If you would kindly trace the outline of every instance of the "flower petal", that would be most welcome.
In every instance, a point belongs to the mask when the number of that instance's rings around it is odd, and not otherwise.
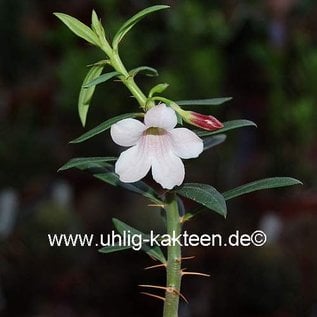
[[[152,160],[152,173],[154,180],[160,184],[163,188],[167,189],[171,189],[177,185],[181,185],[184,179],[185,175],[185,171],[184,166],[180,158],[175,155],[168,135],[163,136],[148,136],[152,139],[149,140],[151,152]]]
[[[121,153],[115,165],[115,171],[119,176],[120,180],[123,182],[130,183],[138,181],[147,175],[150,169],[151,165],[151,158],[146,148],[146,137],[142,136],[140,140],[136,145]]]
[[[156,106],[147,111],[144,118],[144,122],[147,127],[156,127],[161,128],[166,130],[170,130],[174,128],[177,124],[177,117],[175,112],[172,108],[168,107],[164,104],[160,104]]]
[[[190,130],[186,128],[176,128],[169,132],[170,137],[171,135],[171,140],[174,151],[176,155],[184,159],[194,158],[199,156],[203,150],[203,143],[202,139],[198,137],[195,133]]]
[[[142,135],[142,133],[146,130],[146,126],[141,122],[135,119],[129,118],[127,118],[119,121],[111,126],[110,134],[114,142],[121,146],[131,146],[136,144]]]

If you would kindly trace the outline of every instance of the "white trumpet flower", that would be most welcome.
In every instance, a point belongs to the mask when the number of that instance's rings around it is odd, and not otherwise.
[[[113,140],[118,145],[130,148],[122,152],[115,165],[115,171],[119,176],[122,182],[130,183],[138,181],[145,177],[151,168],[152,174],[154,180],[167,190],[183,183],[185,175],[184,165],[181,159],[197,158],[203,150],[203,141],[193,132],[186,128],[174,128],[177,124],[177,117],[175,111],[164,104],[159,104],[145,113],[144,119],[144,123],[132,118],[124,119],[112,125],[110,133]]]

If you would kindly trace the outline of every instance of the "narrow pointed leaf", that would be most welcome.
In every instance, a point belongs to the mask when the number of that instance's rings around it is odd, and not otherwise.
[[[228,101],[232,100],[232,97],[224,97],[222,98],[217,98],[205,99],[189,100],[185,100],[177,101],[175,102],[179,105],[201,105],[220,105]]]
[[[147,198],[154,203],[160,205],[164,203],[160,200],[158,195],[152,187],[141,181],[140,181],[133,183],[127,183],[121,182],[117,174],[112,171],[108,170],[109,171],[94,173],[94,177],[113,186],[119,186],[126,189],[130,191],[141,195]]]
[[[126,21],[115,35],[113,41],[113,48],[116,49],[118,48],[118,45],[125,35],[129,32],[132,27],[147,15],[156,11],[169,8],[169,6],[165,5],[156,5],[147,8],[139,12]]]
[[[80,118],[81,121],[83,126],[85,126],[87,115],[89,108],[91,100],[95,90],[95,86],[93,86],[89,88],[83,88],[87,83],[93,80],[98,77],[101,73],[103,69],[103,65],[96,65],[91,67],[83,82],[79,95],[78,104],[78,110]]]
[[[54,13],[54,15],[62,21],[73,33],[89,42],[90,43],[94,45],[99,45],[99,41],[97,35],[86,25],[77,19],[66,14],[62,13]]]
[[[226,203],[224,198],[215,188],[211,186],[206,184],[192,183],[186,183],[176,190],[178,194],[182,196],[190,199],[208,208],[208,209],[212,210],[225,217],[227,213]]]
[[[183,125],[183,119],[181,115],[176,112],[177,119],[177,123],[180,125]]]
[[[158,76],[158,71],[155,69],[151,67],[145,66],[141,66],[139,67],[138,67],[129,71],[129,75],[133,77],[137,75],[138,73],[142,73],[150,77],[154,77]]]
[[[96,30],[98,27],[99,23],[99,19],[97,14],[94,9],[93,11],[92,9],[91,22],[91,26],[93,30]]]
[[[105,33],[104,29],[95,11],[93,9],[92,13],[91,22],[91,27],[94,32],[100,40],[100,43],[103,39],[104,41]]]
[[[202,137],[214,135],[226,132],[231,130],[240,128],[245,127],[252,126],[256,127],[256,124],[253,122],[249,120],[231,120],[233,121],[228,121],[223,123],[224,125],[224,127],[220,129],[213,131],[208,131],[196,130],[195,132],[198,136]]]
[[[120,75],[120,73],[115,71],[107,73],[101,75],[94,79],[84,84],[83,87],[85,89],[95,86],[99,84],[107,81],[115,77]]]
[[[142,248],[140,248],[150,256],[158,260],[162,263],[166,263],[167,262],[163,253],[159,247],[157,246],[151,246],[143,240],[148,240],[149,236],[138,230],[115,218],[113,218],[113,222],[115,227],[120,234],[123,236],[125,232],[127,234],[129,231],[131,235],[138,235],[142,237]]]
[[[226,140],[226,136],[225,134],[221,134],[219,135],[207,137],[203,139],[204,148],[204,152],[205,151],[222,143]]]
[[[80,143],[85,141],[105,131],[110,128],[113,124],[123,119],[128,118],[134,118],[139,117],[144,114],[140,113],[129,113],[125,114],[122,114],[107,120],[96,127],[90,130],[79,137],[69,142],[72,143]]]
[[[301,184],[303,183],[296,179],[288,177],[275,177],[271,178],[268,178],[256,181],[246,184],[240,186],[231,190],[224,192],[223,195],[225,198],[227,200],[256,191],[273,188],[285,187],[289,186],[298,185],[303,185]]]
[[[122,251],[129,249],[131,249],[131,246],[125,246],[123,245],[121,246],[117,244],[112,246],[107,246],[103,247],[98,250],[99,252],[109,254],[107,253],[112,253]]]
[[[97,163],[101,163],[110,162],[116,161],[118,159],[115,157],[83,157],[79,158],[74,158],[69,161],[57,170],[61,171],[73,168],[84,169],[90,168],[95,166],[99,166],[95,164]]]
[[[105,60],[101,60],[97,62],[90,64],[86,65],[89,67],[94,66],[105,66],[110,64],[110,60],[108,59],[103,59]]]
[[[94,176],[98,179],[113,186],[120,186],[120,181],[118,177],[114,172],[106,171],[107,172],[94,173]]]
[[[162,84],[159,84],[155,86],[151,89],[149,93],[149,94],[150,99],[153,95],[162,93],[164,91],[168,88],[169,84],[165,83],[160,83]]]
[[[117,158],[107,157],[96,157],[92,158],[82,158],[74,159],[64,165],[60,170],[64,170],[72,167],[77,168],[80,170],[86,170],[92,173],[94,177],[104,182],[113,186],[119,186],[137,194],[144,196],[152,202],[159,205],[163,204],[157,192],[151,187],[144,182],[140,181],[133,183],[127,183],[121,182],[118,175],[114,172],[114,168],[111,162],[115,161]]]

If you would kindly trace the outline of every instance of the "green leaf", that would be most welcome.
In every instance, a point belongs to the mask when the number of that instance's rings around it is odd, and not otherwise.
[[[112,253],[122,251],[129,249],[131,249],[131,246],[123,246],[123,245],[121,246],[117,244],[116,245],[108,246],[103,247],[98,250],[99,252],[109,254],[107,253]]]
[[[126,21],[115,35],[113,41],[113,48],[116,49],[118,48],[118,45],[126,34],[129,32],[132,27],[147,15],[156,11],[169,8],[169,6],[165,5],[156,5],[147,8],[139,12]]]
[[[158,71],[155,69],[151,67],[145,66],[142,66],[135,68],[129,71],[129,75],[132,77],[136,76],[139,73],[143,73],[148,76],[150,77],[154,77],[158,76]]]
[[[99,19],[96,12],[94,11],[96,10],[92,10],[91,23],[91,27],[94,31],[95,30],[98,28],[99,23]]]
[[[123,235],[126,231],[126,235],[129,231],[131,235],[139,235],[142,237],[142,241],[149,239],[149,236],[138,230],[115,218],[113,218],[113,222],[115,227],[120,234]],[[165,264],[167,262],[163,253],[159,247],[157,246],[151,246],[147,243],[143,243],[141,249],[145,252],[151,257],[156,259]]]
[[[140,181],[133,183],[127,183],[121,182],[117,174],[112,171],[107,170],[102,172],[94,173],[94,177],[113,186],[119,186],[126,189],[130,191],[141,195],[147,198],[151,201],[155,203],[160,205],[164,203],[160,200],[158,195],[153,188],[149,186],[145,183],[141,181]]]
[[[268,178],[256,181],[246,184],[225,192],[224,191],[223,195],[227,201],[228,200],[248,193],[265,189],[284,187],[303,184],[303,183],[296,179],[288,177],[274,177],[272,178]]]
[[[183,125],[183,119],[181,115],[180,114],[176,112],[177,119],[177,123],[180,125]]]
[[[110,64],[110,60],[108,59],[103,59],[105,60],[101,60],[97,62],[90,64],[86,65],[89,67],[94,66],[105,66]]]
[[[154,94],[159,94],[166,90],[168,88],[169,84],[165,83],[160,83],[162,84],[159,84],[155,86],[150,90],[149,95],[150,99]]]
[[[72,143],[80,143],[85,141],[105,131],[110,128],[113,124],[123,119],[130,118],[134,118],[139,117],[144,114],[140,113],[129,113],[125,114],[119,115],[107,120],[96,127],[90,130],[79,137],[69,142]]]
[[[215,98],[207,99],[189,100],[185,100],[177,101],[174,103],[177,103],[179,105],[220,105],[232,99],[232,97],[225,97],[221,98]]]
[[[243,127],[252,126],[256,127],[256,124],[253,122],[249,120],[234,120],[232,121],[228,121],[223,123],[224,125],[224,127],[220,129],[213,131],[208,131],[196,130],[195,132],[198,136],[203,137],[217,134],[227,132],[227,131]]]
[[[227,213],[226,203],[224,198],[215,188],[211,186],[206,184],[192,183],[184,183],[180,188],[176,189],[177,193],[184,197],[188,198],[212,210],[225,217]]]
[[[203,139],[204,148],[204,152],[205,151],[222,143],[226,140],[226,136],[225,134],[221,134],[219,135],[207,137]]]
[[[104,66],[100,65],[96,65],[91,67],[84,80],[79,94],[78,105],[78,110],[80,118],[81,121],[83,126],[85,126],[87,115],[89,108],[90,103],[95,90],[95,86],[93,86],[87,89],[82,87],[84,86],[89,82],[93,80],[98,77],[101,73],[103,69]]]
[[[98,38],[94,32],[86,25],[82,23],[82,22],[75,18],[63,13],[54,13],[54,15],[62,21],[73,33],[89,42],[90,43],[99,46],[99,42]]]
[[[83,87],[85,89],[95,86],[99,84],[107,81],[119,75],[120,75],[120,73],[115,71],[107,73],[106,73],[84,84]]]
[[[69,161],[57,170],[59,171],[57,172],[73,168],[84,169],[85,169],[97,166],[99,166],[94,163],[100,163],[116,161],[118,159],[114,157],[83,157],[79,158],[74,158]]]
[[[105,36],[104,28],[103,27],[94,9],[92,12],[91,23],[91,25],[92,29],[100,40],[103,40]]]
[[[113,172],[107,171],[106,172],[94,173],[94,176],[98,179],[113,186],[118,186],[122,185],[120,183],[119,177]]]
[[[74,167],[80,170],[86,170],[92,173],[94,177],[104,182],[113,186],[119,186],[126,189],[130,191],[141,195],[147,198],[154,203],[159,205],[163,205],[163,204],[155,190],[144,182],[140,181],[133,183],[127,183],[121,182],[118,175],[114,171],[114,167],[109,163],[114,160],[115,162],[116,158],[108,157],[93,157],[89,158],[80,158],[74,159],[70,161],[60,168],[59,171]]]

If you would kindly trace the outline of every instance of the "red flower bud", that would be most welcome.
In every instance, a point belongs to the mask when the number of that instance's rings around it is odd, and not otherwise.
[[[210,115],[205,115],[191,111],[189,116],[188,123],[192,124],[205,130],[212,131],[217,130],[224,127],[224,126],[219,120],[214,117]]]

